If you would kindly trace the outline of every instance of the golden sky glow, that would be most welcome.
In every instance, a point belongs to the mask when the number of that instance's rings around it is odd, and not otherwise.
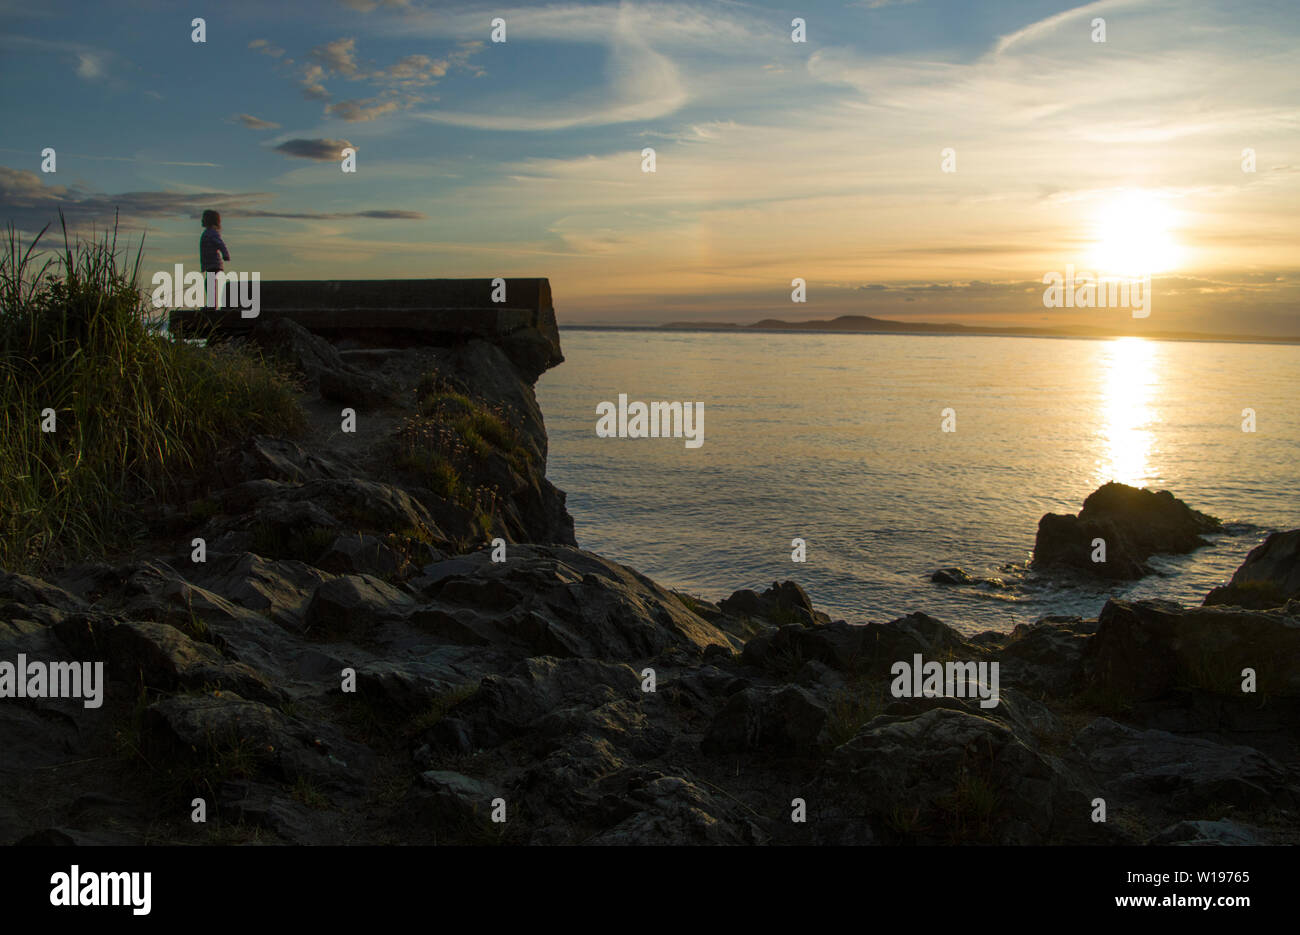
[[[1208,0],[1049,0],[1020,4],[960,0],[814,5],[806,11],[807,43],[791,42],[790,11],[771,3],[620,2],[420,9],[417,5],[285,5],[272,17],[232,9],[228,26],[240,39],[213,77],[183,67],[194,94],[210,79],[222,93],[212,121],[175,132],[194,105],[168,85],[175,64],[154,63],[155,26],[140,18],[138,47],[102,45],[95,13],[78,20],[86,35],[40,35],[44,19],[13,6],[0,45],[0,79],[14,79],[43,57],[64,60],[44,107],[8,114],[0,208],[26,229],[38,228],[59,204],[102,226],[119,209],[127,227],[149,230],[149,261],[162,269],[192,258],[200,208],[218,206],[236,259],[272,278],[549,275],[562,322],[801,319],[849,314],[979,324],[1110,325],[1124,317],[1042,307],[1042,275],[1074,269],[1156,276],[1149,329],[1300,334],[1300,133],[1296,6],[1277,0],[1232,5]],[[346,177],[329,155],[341,140],[358,148],[360,171]],[[62,149],[58,175],[37,173],[33,154],[54,143]],[[510,22],[508,43],[488,42],[486,10]],[[790,303],[793,278],[807,280],[807,304]],[[655,149],[656,172],[642,172],[644,148]]]

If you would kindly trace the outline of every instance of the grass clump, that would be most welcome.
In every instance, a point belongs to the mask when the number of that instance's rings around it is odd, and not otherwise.
[[[468,396],[461,393],[451,392],[422,392],[419,398],[419,410],[422,415],[432,415],[436,413],[442,413],[452,415],[467,415],[475,410],[475,405]]]
[[[262,522],[254,525],[251,529],[252,536],[251,551],[264,558],[275,560],[296,560],[310,563],[320,558],[332,545],[339,534],[338,530],[316,525],[300,528],[295,528]]]
[[[305,424],[292,383],[277,369],[242,348],[209,349],[163,336],[138,287],[143,242],[133,258],[118,246],[116,229],[99,240],[71,241],[63,223],[63,249],[41,263],[43,230],[25,248],[11,224],[7,244],[0,244],[0,567],[34,571],[70,555],[100,554],[124,545],[123,532],[140,532],[134,521],[137,504],[169,499],[206,470],[219,449],[256,433],[293,434]]]
[[[426,709],[412,720],[409,727],[413,734],[418,735],[432,728],[442,721],[453,708],[477,694],[480,686],[478,682],[469,682],[448,690],[433,698]]]
[[[840,690],[832,698],[828,709],[827,728],[827,739],[832,747],[837,747],[854,738],[861,728],[883,712],[890,700],[885,697],[884,686],[864,686]]]
[[[463,437],[473,434],[498,449],[510,450],[514,444],[514,434],[502,419],[486,409],[478,408],[456,420],[455,424]]]
[[[699,616],[703,616],[707,611],[704,603],[702,599],[682,592],[673,592],[681,604],[689,611]]]
[[[988,775],[962,767],[952,792],[942,803],[948,822],[948,829],[952,843],[970,843],[989,839],[992,830],[991,823],[999,804],[998,788]]]
[[[327,796],[310,780],[304,776],[299,776],[291,790],[291,794],[294,799],[309,808],[318,810],[330,808],[330,802]]]
[[[398,430],[393,463],[440,499],[454,503],[466,512],[448,531],[465,547],[478,540],[489,539],[500,525],[499,502],[519,485],[519,479],[535,475],[534,455],[500,409],[493,409],[462,391],[462,387],[438,373],[425,374],[417,387],[417,413]]]
[[[465,493],[464,486],[459,473],[447,458],[435,452],[412,447],[400,456],[396,462],[398,467],[415,475],[436,495],[445,499],[460,501]]]

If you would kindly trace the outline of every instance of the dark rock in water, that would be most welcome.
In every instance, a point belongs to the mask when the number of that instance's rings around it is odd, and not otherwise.
[[[1007,587],[1006,582],[999,578],[980,577],[971,575],[963,569],[956,567],[949,567],[936,570],[930,576],[929,580],[934,583],[953,585],[980,586],[986,589],[1002,589]]]
[[[729,597],[719,602],[719,607],[724,613],[749,616],[761,616],[765,612],[766,606],[757,593],[751,589],[742,589],[736,591]]]
[[[1133,580],[1151,572],[1146,560],[1155,553],[1186,553],[1207,544],[1201,535],[1219,530],[1222,526],[1218,519],[1190,508],[1167,491],[1155,492],[1112,482],[1104,485],[1086,499],[1078,516],[1047,513],[1040,521],[1035,543],[1033,563],[1037,566],[1065,566],[1104,578]],[[1093,562],[1094,541],[1099,539],[1105,542],[1105,561]]]
[[[935,583],[952,584],[969,584],[974,583],[975,579],[962,569],[957,567],[951,567],[949,568],[939,569],[932,573],[930,580]]]
[[[779,583],[775,582],[761,595],[750,589],[739,590],[719,603],[718,607],[725,614],[736,616],[760,618],[779,623],[799,623],[809,626],[828,621],[828,617],[818,615],[805,591],[794,581],[788,580]]]
[[[1230,607],[1184,608],[1174,602],[1109,600],[1098,617],[1098,629],[1083,653],[1083,675],[1094,688],[1129,703],[1156,699],[1180,687],[1191,687],[1235,698],[1242,698],[1243,669],[1251,669],[1255,674],[1258,697],[1300,697],[1300,620],[1281,611],[1259,612]]]
[[[1227,585],[1214,588],[1205,599],[1204,605],[1233,605],[1249,608],[1264,609],[1284,606],[1291,599],[1300,598],[1300,529],[1272,533],[1258,546],[1252,549]]]

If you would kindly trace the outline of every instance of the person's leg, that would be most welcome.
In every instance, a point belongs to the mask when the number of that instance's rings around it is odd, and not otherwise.
[[[218,273],[222,270],[203,270],[204,281],[205,311],[219,311],[222,304],[218,302],[216,291],[217,289],[215,278],[210,278],[210,274]]]

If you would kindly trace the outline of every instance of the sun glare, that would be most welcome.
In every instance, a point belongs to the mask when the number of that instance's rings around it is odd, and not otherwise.
[[[1102,360],[1104,365],[1100,411],[1099,439],[1101,443],[1101,456],[1096,464],[1098,482],[1115,481],[1140,487],[1151,479],[1149,461],[1154,441],[1152,426],[1159,420],[1154,404],[1159,385],[1157,348],[1154,342],[1132,337],[1123,337],[1105,344]]]
[[[1127,276],[1140,276],[1167,271],[1175,267],[1179,259],[1179,249],[1173,234],[1175,213],[1163,199],[1148,191],[1130,190],[1113,196],[1100,206],[1094,217],[1092,231],[1094,246],[1090,257],[1097,273]]]

